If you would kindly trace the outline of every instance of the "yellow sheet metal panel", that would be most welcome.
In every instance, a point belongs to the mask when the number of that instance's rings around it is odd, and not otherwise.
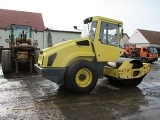
[[[43,57],[42,56],[41,54],[38,61],[38,62],[41,66],[42,67],[65,67],[71,62],[69,61],[74,61],[75,59],[79,59],[83,58],[83,59],[85,58],[87,60],[93,60],[93,58],[95,55],[92,48],[91,43],[91,41],[88,41],[88,45],[77,45],[77,42],[82,41],[84,41],[84,39],[77,39],[76,42],[74,40],[68,41],[55,45],[54,46],[49,48],[50,49],[44,49],[43,52]],[[56,56],[54,60],[54,61],[51,66],[49,66],[47,65],[49,60],[49,56],[54,55],[52,54],[56,54]],[[43,63],[42,65],[42,61],[41,59],[43,58],[43,62]]]
[[[117,47],[104,44],[102,44],[99,42],[100,43],[96,42],[98,43],[94,44],[94,46],[96,50],[95,49],[96,55],[96,59],[97,57],[98,62],[105,62],[109,61],[112,62],[116,61],[119,57],[120,56],[122,55],[124,50],[121,48]]]
[[[108,66],[105,66],[104,69],[104,75],[106,75],[111,76],[115,78],[119,78],[119,73],[118,69],[113,68]]]
[[[96,32],[94,40],[94,45],[96,57],[98,62],[103,62],[110,61],[114,62],[115,61],[124,53],[124,49],[123,49],[119,47],[120,41],[119,43],[120,39],[120,29],[119,31],[120,27],[118,27],[123,25],[122,21],[112,19],[104,17],[98,16],[94,16],[93,18],[92,16],[92,21],[97,21]],[[114,24],[115,26],[116,31],[115,35],[116,33],[115,43],[117,44],[113,45],[101,42],[104,40],[100,38],[106,33],[100,31],[103,30],[100,28],[104,28],[102,26],[102,22],[108,24],[106,23],[110,24]],[[104,29],[104,31],[106,30],[108,29]],[[105,39],[108,40],[108,38]],[[102,35],[101,37],[101,33]]]
[[[151,68],[151,65],[149,64],[144,64],[143,67],[142,67],[138,69],[129,69],[119,70],[119,78],[124,79],[128,79],[129,78],[130,79],[135,78],[139,78],[147,73],[148,73]]]
[[[131,61],[125,60],[118,69],[119,70],[132,69],[133,64],[131,63],[129,62]]]
[[[151,64],[145,64],[147,63],[143,64],[144,65],[140,68],[135,69],[131,69],[130,67],[128,67],[129,66],[132,66],[130,65],[129,64],[128,62],[128,65],[127,67],[127,65],[125,61],[124,64],[126,65],[121,65],[123,66],[123,70],[121,66],[119,67],[120,68],[116,69],[112,67],[106,66],[104,68],[104,74],[110,76],[111,76],[118,79],[126,79],[139,78],[146,74],[150,71],[151,67]]]
[[[123,22],[121,21],[109,18],[100,16],[93,16],[92,19],[93,21],[96,20],[106,21],[110,23],[116,24],[123,25]]]

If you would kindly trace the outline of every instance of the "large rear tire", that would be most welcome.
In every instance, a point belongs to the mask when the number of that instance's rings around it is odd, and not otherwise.
[[[97,71],[94,64],[91,62],[83,60],[79,61],[77,61],[68,66],[66,70],[65,77],[65,85],[68,90],[73,93],[79,94],[88,93],[92,91],[96,85],[97,84],[98,76]]]
[[[139,78],[132,79],[122,80],[118,80],[117,78],[109,77],[108,80],[110,84],[115,85],[120,85],[130,87],[134,87],[139,85],[143,79],[145,75]]]
[[[115,78],[111,77],[105,76],[109,82],[109,83],[113,85],[117,85],[120,84],[119,80]]]
[[[121,85],[125,86],[134,87],[140,84],[143,79],[144,78],[146,74],[141,77],[139,78],[130,79],[118,80],[117,78],[105,76],[106,77],[108,78],[109,83],[113,84],[114,85]],[[143,64],[139,61],[133,61],[133,63],[132,61],[133,65],[132,69],[140,68],[142,65]]]
[[[35,65],[38,61],[39,54],[39,50],[36,50],[34,54],[34,63]]]
[[[144,57],[142,57],[141,60],[142,63],[148,63],[148,59]]]
[[[1,61],[2,67],[3,72],[10,72],[12,70],[11,61],[12,63],[11,58],[11,51],[9,50],[3,50],[2,53]]]
[[[126,80],[122,80],[121,83],[126,86],[133,87],[138,86],[141,82],[145,76],[145,75],[139,78],[131,79]]]

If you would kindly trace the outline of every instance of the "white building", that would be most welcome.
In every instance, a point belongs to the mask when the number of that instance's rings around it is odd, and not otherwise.
[[[134,33],[133,33],[128,41],[128,43],[130,43],[137,44],[135,45],[139,48],[142,46],[154,46],[158,48],[160,48],[160,32],[156,31],[147,30],[137,29],[137,31],[136,29]]]
[[[75,26],[72,28],[68,29],[64,28],[66,29],[54,28],[46,28],[44,32],[44,35],[46,40],[44,42],[44,48],[47,47],[49,47],[49,43],[52,42],[51,44],[53,45],[64,41],[74,39],[79,38],[81,34],[81,30],[77,29],[77,27]],[[49,41],[48,38],[47,39],[49,33],[47,29],[49,29],[50,32],[52,37],[52,41]]]
[[[5,27],[10,25],[13,24],[24,25],[28,25],[32,26],[32,39],[33,41],[36,40],[38,41],[38,47],[41,49],[43,49],[49,46],[48,39],[47,40],[48,31],[45,27],[43,20],[42,14],[41,13],[37,13],[20,11],[10,10],[0,9],[0,46],[7,47],[9,47],[9,44],[5,42],[5,39],[9,39],[9,36],[11,31],[9,30],[5,31]],[[73,29],[73,27],[70,29],[57,29],[49,28],[52,36],[52,41],[50,41],[52,44],[53,45],[61,42],[65,40],[75,39],[80,37],[81,31],[82,30],[77,29],[77,28],[75,25]],[[35,34],[35,30],[36,28],[38,32],[36,33]]]

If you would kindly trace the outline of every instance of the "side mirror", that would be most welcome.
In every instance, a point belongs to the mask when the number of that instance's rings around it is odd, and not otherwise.
[[[37,48],[38,44],[38,40],[34,40],[33,45],[34,46],[36,46]]]
[[[8,43],[10,43],[10,40],[8,39],[4,40]]]
[[[122,39],[124,35],[123,31],[123,27],[121,30],[122,37]]]
[[[6,25],[5,27],[5,31],[9,30],[8,29]]]
[[[35,33],[37,33],[37,29],[35,29]]]
[[[121,30],[121,33],[123,33],[123,27]]]
[[[34,43],[38,43],[38,40],[34,40]]]

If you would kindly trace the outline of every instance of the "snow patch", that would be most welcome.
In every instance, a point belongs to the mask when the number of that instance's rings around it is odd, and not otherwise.
[[[4,84],[5,83],[9,81],[3,78],[0,78],[0,85]]]

